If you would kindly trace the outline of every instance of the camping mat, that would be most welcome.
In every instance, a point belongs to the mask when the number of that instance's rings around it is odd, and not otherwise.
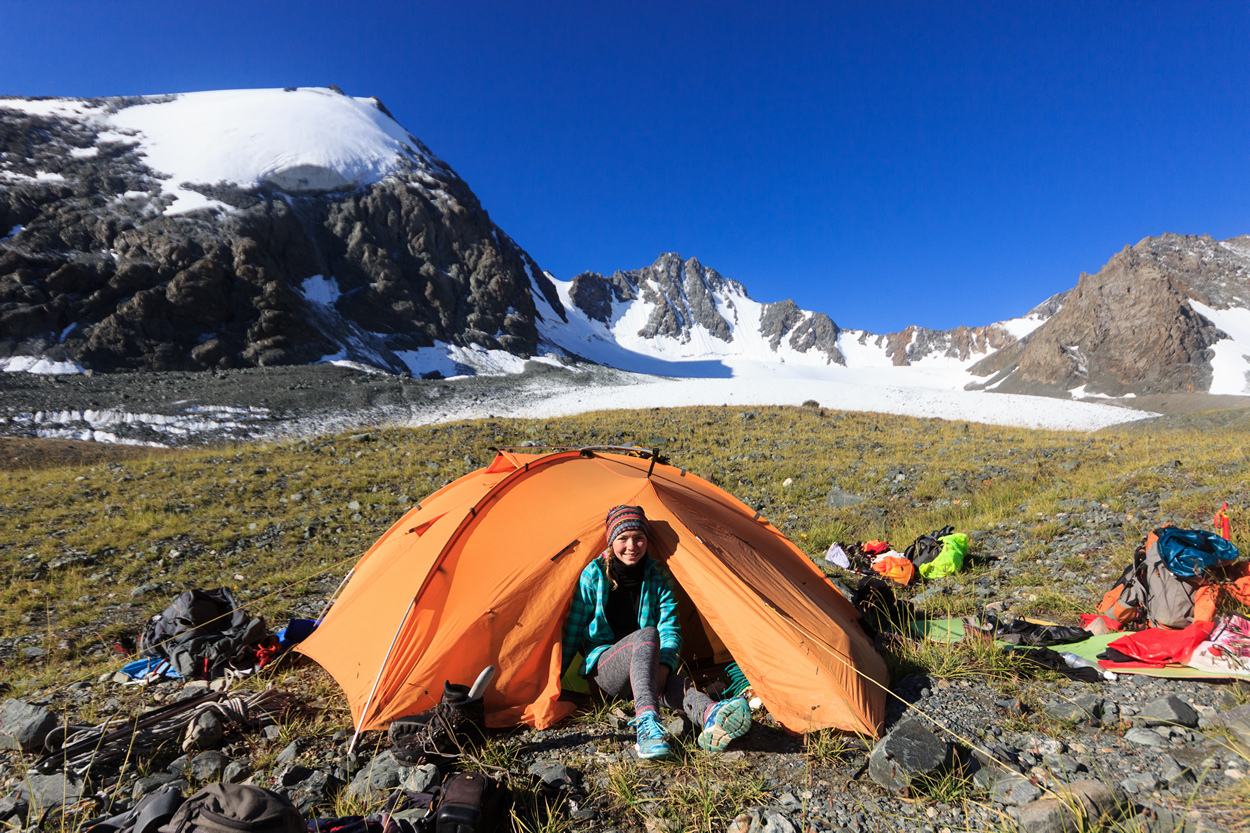
[[[910,626],[915,637],[946,643],[959,642],[965,637],[963,621],[958,618],[943,619],[915,619]],[[1205,679],[1228,679],[1232,675],[1209,672],[1182,665],[1169,665],[1157,668],[1127,668],[1115,667],[1111,669],[1114,673],[1132,673],[1164,678]],[[1112,633],[1103,635],[1095,635],[1081,642],[1050,646],[1058,652],[1069,652],[1086,659],[1097,661],[1098,655],[1105,651],[1109,643],[1120,637],[1124,633]],[[1005,648],[1014,649],[1019,647],[999,640],[999,645]]]

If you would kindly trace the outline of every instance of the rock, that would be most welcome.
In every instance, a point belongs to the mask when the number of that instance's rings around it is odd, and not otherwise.
[[[1125,735],[1125,739],[1131,742],[1154,747],[1165,747],[1169,745],[1167,740],[1152,730],[1140,728],[1132,728],[1127,731]]]
[[[1031,803],[1019,809],[1017,821],[1022,833],[1077,833],[1085,829],[1100,829],[1119,818],[1126,802],[1124,793],[1113,791],[1099,781],[1086,780],[1072,783],[1066,789],[1061,798],[1046,798]]]
[[[195,780],[199,782],[205,782],[219,780],[226,767],[231,761],[226,755],[216,750],[209,750],[201,753],[191,760],[186,772]]]
[[[758,808],[750,808],[738,814],[734,818],[726,829],[726,833],[761,833],[762,827],[762,818]]]
[[[539,761],[531,765],[528,770],[529,774],[536,777],[550,787],[560,790],[572,788],[579,786],[582,779],[581,774],[578,770],[570,768],[557,761]]]
[[[1250,704],[1227,709],[1214,715],[1210,720],[1211,725],[1228,729],[1246,749],[1246,754],[1250,756]]]
[[[826,496],[826,506],[830,508],[844,508],[858,505],[865,502],[866,498],[851,493],[834,485]]]
[[[765,814],[765,818],[764,833],[799,833],[794,824],[784,815],[778,811],[770,809]]]
[[[281,772],[276,780],[276,790],[286,795],[305,817],[309,816],[317,806],[328,802],[338,790],[344,786],[344,782],[321,770],[313,770],[306,767],[292,766]]]
[[[1080,723],[1099,723],[1103,714],[1104,702],[1102,698],[1095,694],[1087,692],[1072,698],[1059,700],[1045,705],[1044,709],[1047,714],[1057,719]]]
[[[1191,767],[1181,765],[1172,755],[1163,755],[1160,760],[1160,766],[1159,777],[1173,788],[1188,786],[1192,786],[1197,779]]]
[[[1069,788],[1084,809],[1087,818],[1091,820],[1096,827],[1119,818],[1128,799],[1121,790],[1111,788],[1097,780],[1085,780],[1072,783]]]
[[[189,728],[187,738],[183,744],[183,751],[189,751],[195,749],[205,750],[215,748],[224,738],[225,728],[219,715],[214,711],[209,710],[199,713]]]
[[[688,734],[692,727],[690,720],[683,712],[675,712],[665,725],[665,729],[672,738],[680,739]]]
[[[82,782],[64,773],[45,775],[29,771],[23,778],[22,786],[29,804],[32,818],[36,817],[49,807],[58,802],[71,802],[81,798],[84,792],[84,786]]]
[[[1149,772],[1140,772],[1131,775],[1121,781],[1120,785],[1124,790],[1130,794],[1135,795],[1142,792],[1148,793],[1156,788],[1159,782],[1155,775]]]
[[[1079,384],[1089,394],[1122,395],[1131,391],[1138,395],[1206,390],[1212,373],[1208,349],[1221,336],[1214,324],[1191,310],[1190,296],[1208,302],[1227,295],[1229,285],[1244,286],[1244,267],[1222,251],[1219,243],[1211,238],[1168,234],[1146,238],[1114,255],[1095,276],[1082,273],[1076,287],[1064,294],[1061,307],[1026,338],[1013,342],[970,367],[971,375],[988,378],[976,388],[992,386],[999,392],[1062,395]],[[1082,344],[1079,355],[1067,347]]]
[[[402,772],[400,785],[405,791],[416,792],[424,792],[439,781],[440,774],[438,768],[432,764],[423,764],[423,765],[411,767]]]
[[[41,751],[46,735],[57,726],[56,714],[41,706],[31,705],[17,699],[7,699],[0,707],[0,748],[24,751]]]
[[[1066,833],[1074,828],[1066,826],[1063,806],[1056,798],[1038,800],[1020,808],[1016,817],[1017,823],[1022,833]]]
[[[302,745],[299,740],[294,740],[277,755],[275,762],[280,765],[293,763],[298,757],[301,751]]]
[[[249,764],[244,761],[235,761],[230,761],[225,767],[222,774],[221,780],[228,783],[240,783],[253,773]]]
[[[1038,799],[1042,795],[1042,790],[1026,777],[1015,772],[1006,772],[996,779],[990,792],[991,800],[996,803],[1011,806],[1024,806]]]
[[[178,776],[170,773],[156,773],[137,779],[132,786],[131,793],[132,800],[138,800],[144,796],[154,792],[169,784],[177,782],[187,783]]]
[[[1169,695],[1150,702],[1140,711],[1133,723],[1148,726],[1173,725],[1195,728],[1198,726],[1198,715],[1194,709],[1174,695]]]
[[[952,749],[949,743],[940,739],[916,719],[908,718],[901,722],[874,746],[869,759],[869,774],[873,781],[886,788],[899,792],[907,789],[914,778],[936,772],[950,765],[952,758]]]
[[[379,798],[401,784],[401,766],[388,749],[376,756],[354,776],[348,790],[352,797],[368,802]]]
[[[28,818],[29,804],[25,796],[17,795],[0,798],[0,823],[15,821],[24,827]]]

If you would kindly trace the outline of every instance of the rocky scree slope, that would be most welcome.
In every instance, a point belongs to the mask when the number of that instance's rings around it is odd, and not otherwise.
[[[538,349],[536,294],[558,318],[564,311],[553,287],[532,258],[494,224],[466,183],[411,134],[396,154],[389,174],[378,181],[328,191],[298,171],[278,171],[257,182],[180,183],[214,202],[211,207],[181,213],[164,186],[164,174],[148,167],[141,135],[115,128],[108,119],[122,110],[175,99],[116,98],[68,102],[74,113],[20,106],[24,101],[0,99],[0,298],[0,359],[33,354],[94,369],[190,370],[308,363],[331,355],[400,372],[410,369],[401,354],[439,342],[503,349],[526,357]],[[314,276],[332,288],[328,295],[302,292]],[[273,95],[310,96],[338,93],[293,89]],[[389,120],[380,102],[371,103]]]
[[[1229,336],[1193,308],[1191,300],[1217,310],[1250,306],[1250,236],[1220,242],[1206,235],[1198,237],[1167,234],[1148,238],[1115,254],[1096,275],[1082,273],[1076,287],[1065,294],[1061,308],[1032,333],[971,366],[970,372],[987,380],[968,387],[1006,392],[1064,396],[1078,387],[1085,393],[1114,396],[1205,391],[1211,386],[1211,346]]]

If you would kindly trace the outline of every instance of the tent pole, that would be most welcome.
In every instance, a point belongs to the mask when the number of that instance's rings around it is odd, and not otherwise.
[[[318,624],[322,621],[339,594],[345,585],[354,574],[356,568],[352,567],[344,577],[338,586],[327,599],[323,607],[315,620]]]
[[[415,605],[416,597],[414,597],[401,620],[378,673],[365,705],[361,713],[360,723],[357,727],[347,750],[347,754],[351,755],[365,720],[384,671],[392,653],[401,631],[408,617]]]

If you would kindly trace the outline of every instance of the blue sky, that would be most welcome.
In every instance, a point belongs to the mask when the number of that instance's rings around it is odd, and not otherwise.
[[[803,307],[828,312],[840,325],[886,332],[914,323],[939,328],[1011,318],[1098,268],[1121,247],[1166,231],[1224,238],[1250,233],[1250,3],[1236,2],[753,3],[418,2],[388,3],[271,2],[180,4],[11,0],[0,5],[0,94],[90,96],[254,87],[338,85],[351,95],[378,95],[399,121],[465,177],[497,223],[557,277],[642,267],[667,250],[699,258],[764,302],[793,298]]]

